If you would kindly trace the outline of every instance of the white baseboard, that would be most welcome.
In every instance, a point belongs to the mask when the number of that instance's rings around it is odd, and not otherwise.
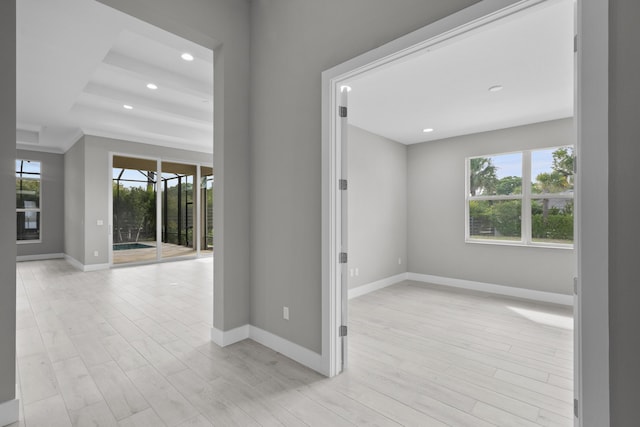
[[[19,399],[14,399],[12,400],[0,403],[0,426],[7,426],[18,421],[19,417]]]
[[[211,333],[211,340],[222,347],[241,341],[248,338],[261,344],[307,367],[323,374],[322,359],[321,355],[269,332],[263,330],[257,327],[250,325],[244,325],[229,331],[221,331],[216,328],[212,328]]]
[[[312,351],[306,348],[282,338],[276,335],[254,326],[250,326],[250,338],[255,341],[317,372],[323,373],[322,358],[321,354]]]
[[[109,264],[100,264],[84,265],[79,261],[72,257],[64,253],[64,259],[71,265],[77,269],[85,272],[102,270],[109,269]]]
[[[211,328],[211,340],[215,343],[221,347],[227,346],[243,340],[249,338],[249,325],[244,325],[237,328],[227,331],[222,331],[216,328]]]
[[[84,271],[84,265],[80,262],[74,258],[69,255],[65,254],[64,257],[64,258],[68,263],[74,267],[79,270]]]
[[[51,253],[49,254],[24,255],[17,256],[16,259],[17,262],[30,261],[41,260],[56,259],[60,259],[65,257],[64,253]]]
[[[573,306],[574,302],[574,297],[569,295],[533,290],[473,281],[422,274],[412,273],[408,273],[408,280],[417,281],[478,291],[527,299],[564,305]]]
[[[83,271],[86,272],[104,270],[106,270],[110,268],[110,266],[107,262],[103,264],[96,264],[84,265],[83,267]]]
[[[402,273],[384,279],[373,282],[353,288],[348,290],[348,299],[352,299],[366,294],[392,285],[403,281],[408,279],[408,273]]]

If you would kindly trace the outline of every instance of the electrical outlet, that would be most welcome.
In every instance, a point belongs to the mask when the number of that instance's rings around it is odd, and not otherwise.
[[[103,226],[104,224],[103,220],[99,219],[98,219],[96,223],[97,223],[97,226]]]
[[[285,320],[289,320],[289,308],[285,306],[284,308],[283,306],[283,319]]]
[[[98,257],[99,256],[99,252],[98,251],[94,251],[94,257]]]
[[[359,270],[356,266],[355,271],[355,276],[359,276]]]
[[[401,265],[402,263],[402,259],[400,256],[398,259],[398,264]]]

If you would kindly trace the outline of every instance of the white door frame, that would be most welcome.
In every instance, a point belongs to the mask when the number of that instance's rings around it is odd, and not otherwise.
[[[609,427],[609,364],[608,299],[608,2],[600,0],[578,0],[577,33],[577,94],[576,117],[578,131],[577,156],[577,234],[575,243],[578,261],[578,289],[577,308],[579,312],[576,336],[578,343],[578,388],[574,391],[580,402],[575,425]],[[340,87],[350,79],[375,68],[382,67],[491,21],[548,0],[485,0],[330,69],[322,72],[322,370],[328,377],[340,373],[340,352],[339,327],[341,323],[342,291],[339,262],[341,223],[341,200],[338,182],[341,177],[341,156],[340,129],[337,112],[340,96]]]

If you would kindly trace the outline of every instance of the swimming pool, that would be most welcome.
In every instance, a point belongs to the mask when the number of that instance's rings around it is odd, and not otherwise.
[[[114,244],[113,246],[113,250],[120,250],[139,249],[149,248],[153,248],[155,247],[150,245],[139,243],[121,243],[119,244]]]

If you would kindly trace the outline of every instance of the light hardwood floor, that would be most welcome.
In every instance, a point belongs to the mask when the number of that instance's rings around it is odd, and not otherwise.
[[[566,308],[405,282],[350,301],[350,367],[346,373],[329,380],[256,343],[248,340],[222,349],[209,341],[212,312],[212,258],[83,273],[60,260],[17,263],[17,346],[21,421],[13,425],[30,427],[99,426],[343,426],[366,425],[391,426],[572,426],[572,350],[571,311]]]

